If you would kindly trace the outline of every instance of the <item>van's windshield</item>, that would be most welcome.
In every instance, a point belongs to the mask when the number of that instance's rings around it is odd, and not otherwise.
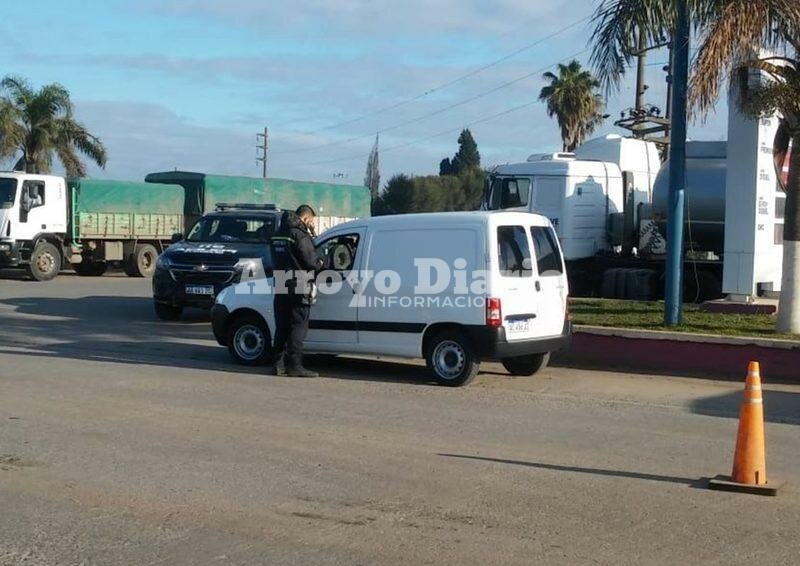
[[[18,181],[14,178],[0,177],[0,208],[8,208],[12,207],[15,200]]]
[[[522,177],[494,177],[491,182],[489,196],[486,207],[490,210],[497,210],[522,207],[527,207],[529,202],[531,185],[531,179]]]

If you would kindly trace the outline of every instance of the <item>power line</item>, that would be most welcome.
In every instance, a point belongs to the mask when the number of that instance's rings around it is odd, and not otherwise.
[[[382,114],[409,104],[474,76],[537,46],[589,20],[592,16],[587,16],[568,25],[552,33],[484,65],[448,81],[442,83],[408,99],[380,108],[357,117],[343,121],[305,133],[305,135],[312,135],[358,122],[370,117]],[[294,152],[292,151],[273,152],[273,154]]]
[[[541,102],[538,100],[534,100],[510,108],[494,114],[476,119],[460,126],[407,142],[391,146],[381,149],[381,153],[385,153],[424,142],[434,138],[453,133],[474,125],[489,121],[534,105]],[[361,154],[327,160],[310,162],[306,165],[318,165],[365,158],[370,154]]]
[[[353,142],[372,137],[376,133],[380,134],[422,121],[442,113],[464,105],[499,91],[543,72],[553,67],[551,64],[503,83],[495,87],[423,115],[365,134],[356,136],[343,140],[337,140],[311,147],[281,152],[283,154],[315,151],[329,147],[348,144]],[[558,62],[573,59],[586,52],[589,48],[585,48]],[[274,155],[279,152],[273,152]]]

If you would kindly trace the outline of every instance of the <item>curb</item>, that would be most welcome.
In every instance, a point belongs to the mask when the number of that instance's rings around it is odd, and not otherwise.
[[[554,362],[558,365],[599,369],[616,369],[628,371],[741,381],[751,360],[760,362],[763,375],[767,382],[777,383],[800,384],[800,342],[796,341],[750,337],[735,337],[617,328],[576,326],[570,349],[554,355]]]

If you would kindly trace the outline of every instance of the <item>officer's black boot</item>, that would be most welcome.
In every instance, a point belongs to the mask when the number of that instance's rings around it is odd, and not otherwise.
[[[290,357],[287,361],[286,372],[286,376],[308,378],[313,378],[318,377],[319,374],[303,367],[302,362],[302,357],[298,355]]]
[[[276,363],[268,368],[268,373],[278,376],[287,376],[287,367],[286,358],[285,354],[280,354],[276,359]]]

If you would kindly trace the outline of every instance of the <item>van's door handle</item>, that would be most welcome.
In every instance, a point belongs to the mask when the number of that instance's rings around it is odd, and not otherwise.
[[[537,292],[540,292],[541,290],[541,285],[539,281],[537,280],[535,283],[535,288]]]

